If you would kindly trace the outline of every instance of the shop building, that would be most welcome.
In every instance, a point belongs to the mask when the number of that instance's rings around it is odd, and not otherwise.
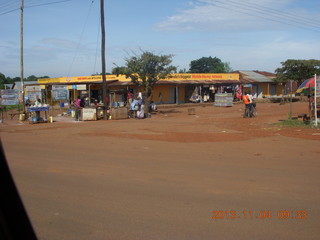
[[[235,97],[240,87],[240,92],[251,91],[254,98],[265,98],[269,97],[280,96],[287,93],[287,87],[273,81],[276,76],[275,74],[261,71],[238,71],[231,73],[208,73],[202,74],[186,73],[172,74],[156,83],[153,89],[152,101],[158,104],[179,104],[197,101],[214,101],[216,93],[233,93]],[[63,104],[69,104],[79,96],[86,98],[89,104],[96,102],[102,102],[102,75],[95,75],[93,76],[67,77],[55,78],[39,79],[36,85],[40,85],[41,93],[45,102],[51,105]],[[110,104],[125,104],[129,92],[136,94],[143,91],[143,89],[135,85],[124,75],[106,75],[107,87],[109,94]]]
[[[261,71],[236,71],[240,76],[240,80],[244,88],[244,91],[251,91],[252,94],[254,98],[265,98],[278,96],[282,96],[283,93],[285,88],[282,83],[277,83],[272,79],[276,78],[276,75],[272,73]]]
[[[165,79],[158,81],[155,85],[153,91],[152,101],[159,104],[179,104],[189,102],[195,95],[198,101],[214,101],[214,94],[228,91],[232,91],[241,84],[238,73],[223,73],[221,74],[171,74]],[[102,94],[102,77],[98,75],[96,76],[66,77],[58,78],[39,79],[38,84],[45,93],[46,98],[46,102],[52,105],[57,104],[57,102],[61,102],[70,103],[79,96],[85,96],[88,100],[90,104],[96,101],[100,102]],[[135,94],[142,91],[142,89],[135,85],[123,75],[106,75],[107,87],[110,93],[110,103],[124,104],[127,100],[126,98],[129,91],[133,92]],[[63,89],[68,90],[68,94],[55,92],[56,86],[61,86],[61,90]]]

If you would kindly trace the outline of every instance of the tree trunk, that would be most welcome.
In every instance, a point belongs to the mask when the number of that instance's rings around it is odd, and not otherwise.
[[[145,107],[145,114],[148,114],[150,112],[150,108],[152,97],[152,92],[145,92],[143,95]]]

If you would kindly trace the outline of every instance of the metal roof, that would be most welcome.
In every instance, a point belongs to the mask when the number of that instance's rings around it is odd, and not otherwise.
[[[266,72],[262,72],[260,73],[257,71],[239,71],[240,74],[243,81],[244,82],[252,82],[250,83],[259,82],[257,83],[273,82],[272,79],[273,77],[270,76],[273,74],[266,74]],[[265,76],[267,75],[271,77],[269,77]]]

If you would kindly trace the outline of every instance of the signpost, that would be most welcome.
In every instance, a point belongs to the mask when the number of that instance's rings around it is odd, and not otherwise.
[[[19,103],[19,91],[17,90],[12,89],[9,89],[5,90],[1,90],[1,105],[18,105]]]

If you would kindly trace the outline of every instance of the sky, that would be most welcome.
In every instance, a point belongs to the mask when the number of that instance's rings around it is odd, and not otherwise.
[[[256,70],[272,72],[288,59],[320,59],[320,0],[312,0],[190,0],[105,0],[106,58],[106,69],[110,73],[115,66],[124,66],[126,58],[147,50],[158,55],[173,54],[172,63],[180,69],[189,70],[190,61],[205,57],[218,57],[224,62],[228,62],[232,70]],[[24,0],[24,36],[24,77],[32,75],[53,77],[87,76],[101,72],[101,38],[100,15],[100,0]],[[0,73],[10,77],[20,76],[20,0],[0,0]]]

